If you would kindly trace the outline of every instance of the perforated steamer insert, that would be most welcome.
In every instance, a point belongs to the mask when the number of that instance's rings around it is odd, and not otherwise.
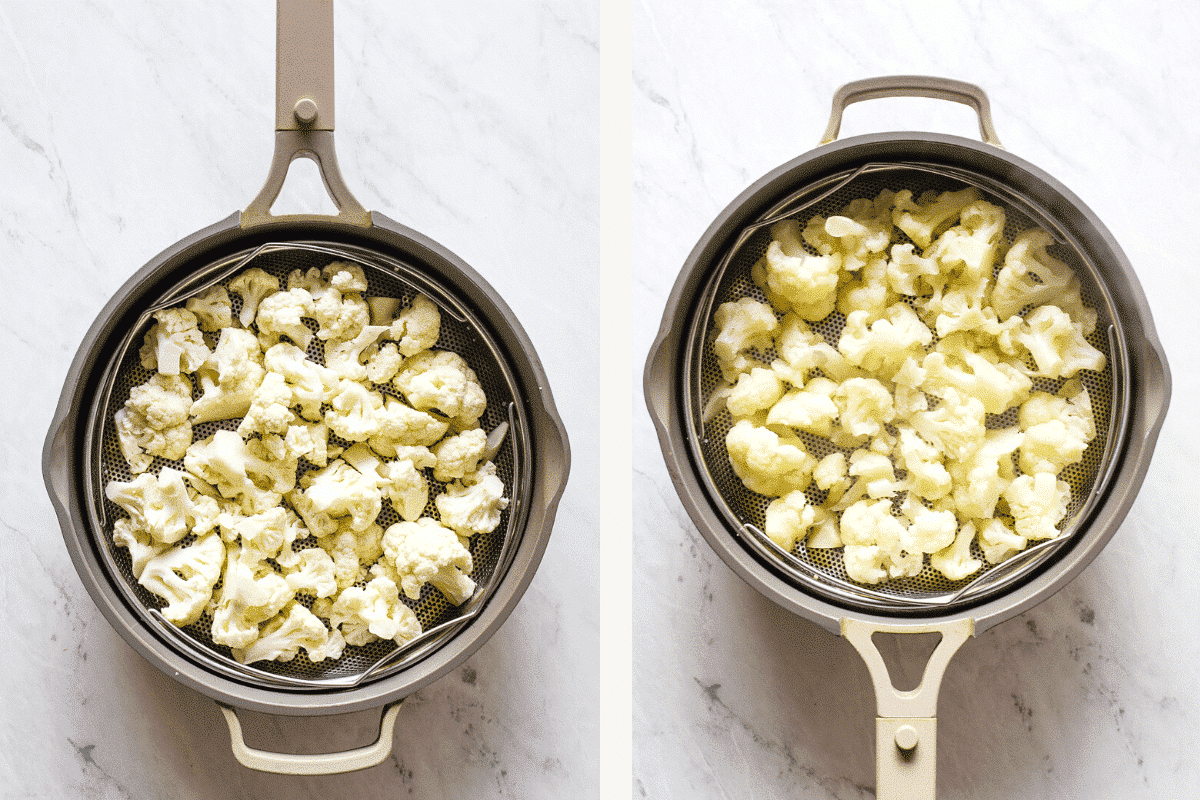
[[[724,562],[770,599],[849,639],[867,662],[876,689],[878,792],[880,799],[934,796],[935,715],[938,684],[951,655],[967,637],[1026,609],[1055,592],[1088,564],[1120,524],[1143,478],[1169,398],[1169,374],[1144,297],[1131,267],[1111,235],[1083,203],[1049,175],[1003,151],[992,127],[986,94],[969,84],[917,75],[852,82],[838,91],[823,146],[769,173],[735,200],[708,229],[690,255],[670,295],[658,337],[650,351],[643,380],[647,402],[673,482],[692,520]],[[851,199],[874,199],[881,190],[957,190],[971,185],[1006,212],[1005,240],[1030,227],[1041,227],[1056,238],[1049,252],[1070,265],[1080,280],[1084,303],[1097,312],[1096,332],[1088,340],[1106,355],[1104,372],[1080,374],[1092,403],[1098,433],[1080,462],[1059,476],[1071,485],[1072,500],[1059,535],[957,583],[928,566],[916,576],[869,587],[849,580],[841,563],[841,549],[783,551],[762,533],[769,499],[748,490],[733,472],[724,444],[731,420],[711,396],[722,380],[710,342],[715,310],[722,303],[748,296],[765,301],[749,272],[770,242],[768,230],[775,221],[839,213]],[[866,98],[924,95],[968,104],[978,111],[983,142],[930,133],[873,134],[835,142],[844,106]],[[942,634],[918,690],[896,692],[870,635],[877,632]],[[836,344],[844,321],[837,312],[812,328]],[[831,451],[829,442],[800,433],[814,457]],[[989,427],[1008,427],[1016,422],[1013,412],[989,420]],[[1054,392],[1062,381],[1035,381],[1035,388]],[[809,497],[819,503],[823,495],[813,486]]]
[[[333,26],[331,0],[279,0],[275,153],[265,186],[247,208],[167,249],[136,273],[106,305],[84,339],[70,370],[43,452],[43,472],[73,561],[87,590],[115,629],[158,669],[217,700],[225,713],[235,754],[247,766],[269,771],[316,774],[363,768],[388,757],[400,700],[464,662],[503,623],[527,587],[544,551],[570,465],[567,439],[536,352],[512,312],[484,279],[454,254],[419,233],[362,207],[347,189],[338,170],[333,143]],[[112,543],[112,525],[123,513],[103,495],[106,483],[131,478],[115,434],[113,416],[135,386],[150,376],[139,364],[138,351],[155,309],[182,305],[187,298],[254,266],[282,278],[292,271],[324,266],[336,260],[360,264],[368,280],[367,298],[394,298],[402,309],[419,293],[434,301],[441,315],[441,333],[435,348],[459,353],[480,379],[489,403],[480,424],[488,432],[507,424],[507,434],[493,460],[510,502],[494,532],[472,537],[476,593],[460,607],[453,607],[430,585],[413,606],[425,633],[402,648],[389,641],[348,648],[339,660],[310,663],[303,653],[292,661],[240,664],[211,640],[209,615],[181,630],[157,613],[162,602],[133,581],[128,552]],[[236,708],[291,715],[333,714],[384,707],[379,738],[373,745],[348,752],[306,756],[269,753],[247,747],[241,737]],[[292,161],[300,156],[316,161],[338,214],[277,216],[270,212]],[[196,425],[193,441],[201,441],[218,428],[236,428],[235,420]],[[378,523],[384,527],[397,520],[386,504]],[[430,479],[430,515],[441,485]],[[321,361],[321,345],[314,339],[308,357]],[[170,463],[157,459],[152,472]]]

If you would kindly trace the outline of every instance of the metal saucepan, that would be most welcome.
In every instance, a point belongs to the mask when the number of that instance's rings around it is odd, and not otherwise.
[[[947,662],[965,639],[1037,604],[1071,581],[1100,551],[1126,515],[1143,480],[1169,400],[1170,376],[1143,292],[1128,261],[1110,233],[1081,200],[1045,172],[1003,150],[993,128],[986,94],[974,85],[944,79],[904,75],[849,83],[835,94],[829,126],[820,147],[770,172],[735,199],[708,228],[689,256],[672,291],[644,372],[644,390],[668,470],[690,517],[715,551],[736,573],[771,600],[850,640],[868,665],[876,691],[878,797],[885,799],[935,796],[936,696]],[[1007,211],[1006,235],[1036,225],[1051,232],[1061,255],[1079,277],[1084,298],[1100,319],[1091,340],[1106,356],[1106,369],[1086,377],[1099,434],[1069,478],[1073,499],[1059,535],[969,579],[952,583],[926,566],[920,575],[877,587],[862,587],[847,578],[838,550],[785,552],[762,533],[766,498],[749,491],[733,473],[724,445],[729,414],[712,414],[707,402],[720,380],[708,334],[718,304],[757,292],[748,271],[766,248],[765,232],[775,220],[837,213],[853,197],[873,198],[881,188],[943,191],[971,186]],[[893,96],[924,96],[968,104],[977,111],[983,142],[932,133],[881,133],[836,140],[844,107],[860,100]],[[941,634],[917,689],[903,692],[895,689],[871,634]],[[812,327],[835,344],[841,323],[835,314]]]
[[[352,196],[339,173],[334,148],[332,0],[278,0],[276,146],[266,185],[247,208],[168,247],[131,277],[102,310],[83,340],[68,375],[43,451],[43,473],[71,558],[88,592],[114,628],[156,668],[218,701],[229,724],[234,751],[241,763],[262,770],[312,775],[368,767],[388,757],[399,701],[461,664],[501,626],[531,581],[545,548],[570,465],[567,438],[534,348],[510,309],[481,276],[448,250],[420,234],[362,206]],[[415,609],[426,633],[404,648],[387,641],[355,649],[332,665],[300,659],[241,666],[196,625],[180,631],[156,613],[154,598],[132,580],[128,553],[113,544],[111,533],[116,510],[104,496],[104,483],[130,476],[114,440],[112,413],[141,379],[136,353],[155,309],[174,305],[252,265],[282,275],[293,269],[322,265],[344,259],[362,266],[370,284],[366,295],[406,299],[422,293],[438,306],[444,323],[437,347],[456,351],[477,372],[489,398],[482,424],[490,430],[507,423],[508,433],[494,459],[510,502],[496,531],[472,539],[477,593],[459,608],[451,607],[435,592],[426,592]],[[376,744],[348,752],[306,756],[269,753],[245,746],[235,711],[239,708],[284,715],[325,715],[385,707]],[[275,215],[270,212],[293,159],[313,159],[338,210],[336,215]]]

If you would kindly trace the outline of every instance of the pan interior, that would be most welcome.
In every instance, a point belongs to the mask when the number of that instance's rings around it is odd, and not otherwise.
[[[336,243],[306,241],[270,243],[243,251],[196,269],[152,301],[112,354],[88,418],[86,437],[89,459],[87,496],[96,545],[115,585],[142,621],[190,658],[232,679],[268,687],[319,690],[383,678],[410,666],[463,630],[500,584],[523,531],[531,480],[528,468],[531,440],[515,374],[486,328],[475,315],[423,269],[368,249]],[[433,585],[424,585],[419,601],[400,596],[415,612],[425,633],[400,649],[392,640],[379,640],[364,646],[347,645],[341,659],[311,663],[303,650],[290,662],[262,661],[243,666],[233,659],[229,648],[212,642],[212,617],[208,610],[194,623],[178,630],[154,611],[166,604],[135,581],[128,551],[112,543],[113,524],[126,513],[103,495],[109,481],[129,481],[132,475],[120,449],[113,418],[129,396],[131,388],[147,380],[152,373],[141,366],[138,351],[155,309],[178,305],[215,284],[224,284],[246,269],[256,266],[284,280],[290,271],[322,267],[335,260],[348,260],[363,266],[369,288],[362,296],[397,298],[403,308],[420,292],[438,305],[443,321],[435,348],[459,353],[476,373],[487,395],[487,408],[479,423],[487,432],[506,422],[509,431],[493,461],[510,502],[494,532],[471,537],[476,593],[461,606],[453,607]],[[219,428],[236,430],[238,419],[196,424],[192,441],[202,441]],[[427,474],[430,496],[423,515],[437,518],[434,498],[444,486]],[[385,528],[401,519],[386,499],[376,523]],[[321,364],[323,345],[314,337],[307,356]],[[155,458],[151,473],[169,465],[183,471],[183,462]],[[391,385],[374,385],[374,390],[399,397]],[[301,459],[298,475],[316,468]],[[241,299],[231,292],[236,317]],[[330,433],[330,444],[349,445]],[[302,593],[296,600],[311,605]]]
[[[1011,588],[1049,562],[1065,543],[1075,540],[1113,472],[1125,424],[1128,358],[1115,307],[1095,262],[1055,218],[1036,203],[992,179],[960,169],[922,162],[870,164],[833,175],[790,193],[747,224],[713,260],[708,277],[693,306],[682,351],[684,422],[698,475],[732,533],[793,585],[833,602],[877,613],[913,614],[944,613],[973,604]],[[1066,468],[1059,477],[1071,486],[1071,500],[1058,537],[996,565],[988,565],[976,543],[971,550],[986,566],[961,582],[948,579],[928,564],[915,576],[868,586],[851,581],[844,568],[841,549],[808,549],[802,541],[789,553],[765,537],[765,510],[772,499],[749,490],[733,471],[724,442],[733,420],[722,403],[720,413],[704,412],[723,380],[712,345],[715,311],[721,304],[749,296],[766,303],[766,297],[751,277],[751,269],[770,245],[769,226],[782,219],[798,219],[802,228],[811,217],[837,215],[854,198],[874,199],[882,190],[911,190],[916,198],[924,193],[959,190],[974,185],[987,200],[1006,211],[1005,245],[1027,228],[1042,227],[1057,239],[1048,252],[1071,266],[1080,279],[1083,302],[1097,312],[1097,326],[1089,342],[1107,357],[1103,372],[1082,371],[1078,376],[1090,395],[1097,432],[1080,462]],[[836,311],[810,327],[835,347],[844,326],[844,317]],[[811,454],[818,459],[837,449],[829,441],[797,430]],[[1016,423],[1016,408],[988,418],[988,428],[1010,427]],[[1065,381],[1035,378],[1033,389],[1054,393]],[[820,505],[826,495],[813,484],[807,491],[810,502]],[[774,350],[758,354],[766,366],[775,358]]]

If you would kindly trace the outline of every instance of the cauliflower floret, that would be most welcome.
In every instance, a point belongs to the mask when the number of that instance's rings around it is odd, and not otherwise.
[[[873,258],[862,266],[857,277],[850,280],[843,286],[837,297],[836,307],[838,311],[847,316],[856,311],[866,311],[868,321],[873,321],[882,317],[888,308],[897,304],[899,298],[890,288],[887,279],[888,259],[882,256]]]
[[[809,432],[819,436],[829,436],[832,430],[833,423],[839,414],[838,407],[831,398],[838,385],[824,378],[815,378],[801,389],[793,389],[771,406],[766,419],[768,425],[781,425]]]
[[[359,265],[348,262],[333,262],[318,272],[315,268],[311,269],[301,278],[294,278],[296,272],[288,277],[289,287],[298,286],[308,289],[314,299],[312,316],[318,323],[317,336],[323,340],[349,340],[357,336],[370,319],[369,306],[359,293],[366,291],[367,283],[364,272]]]
[[[1050,473],[1043,472],[1033,475],[1022,475],[1013,480],[1003,493],[1015,522],[1015,532],[1028,540],[1050,539],[1060,535],[1057,526],[1065,516],[1070,496],[1070,486]]]
[[[379,470],[382,476],[388,480],[385,491],[392,506],[402,519],[413,522],[421,516],[429,500],[428,484],[423,474],[410,459],[399,459],[382,464]]]
[[[241,308],[239,312],[239,319],[243,327],[248,328],[254,322],[259,305],[264,298],[280,289],[279,280],[260,268],[255,267],[244,271],[228,283],[228,291],[235,293],[241,298]]]
[[[883,317],[868,325],[869,312],[861,310],[852,311],[847,317],[845,326],[838,343],[838,349],[850,363],[879,376],[890,380],[910,357],[919,357],[925,347],[931,343],[933,334],[921,321],[914,310],[905,303],[897,303],[887,308]]]
[[[292,400],[292,392],[281,373],[267,372],[259,386],[255,391],[251,404],[237,430],[244,437],[258,433],[263,435],[276,434],[286,434],[296,418],[290,407]]]
[[[793,550],[797,543],[805,540],[816,519],[817,509],[811,505],[803,491],[795,490],[772,501],[768,506],[765,513],[765,534],[780,547],[789,552]]]
[[[379,525],[372,524],[365,531],[357,532],[343,526],[332,535],[318,539],[318,544],[329,554],[334,566],[334,578],[339,590],[343,590],[352,585],[362,577],[365,572],[383,553],[381,545],[383,530]]]
[[[296,563],[284,572],[284,578],[293,592],[306,592],[318,598],[333,596],[338,590],[334,561],[324,549],[318,547],[302,549],[297,555]]]
[[[180,627],[189,625],[199,619],[211,597],[213,588],[221,576],[221,562],[224,555],[224,544],[216,533],[210,532],[187,546],[178,545],[148,560],[142,569],[137,583],[168,602],[161,612],[167,620]]]
[[[1025,538],[1016,534],[1000,519],[991,519],[978,531],[977,538],[986,560],[990,564],[998,564],[1028,546]]]
[[[320,530],[328,530],[328,525],[311,523],[308,517],[323,514],[334,518],[347,516],[349,529],[358,532],[366,530],[375,520],[382,507],[382,486],[384,481],[376,472],[360,472],[341,458],[322,469],[305,473],[298,481],[304,492],[292,494],[291,498],[293,505],[315,535],[321,536]]]
[[[401,311],[391,323],[388,338],[395,340],[398,351],[405,357],[411,357],[424,350],[431,349],[437,342],[440,335],[440,313],[436,305],[424,295],[417,294],[413,299],[410,305]]]
[[[283,494],[294,488],[297,463],[296,458],[271,459],[263,444],[256,440],[248,444],[237,433],[226,430],[218,430],[208,439],[190,446],[184,459],[184,465],[191,474],[215,487],[223,498],[240,499],[243,510],[253,514],[278,505]]]
[[[950,474],[944,466],[942,450],[926,441],[909,425],[898,426],[898,432],[896,453],[898,466],[907,471],[907,482],[910,490],[919,497],[932,501],[937,500],[949,494],[953,486]]]
[[[462,356],[450,351],[425,350],[406,360],[392,382],[413,408],[421,411],[436,410],[464,426],[472,426],[486,410],[486,397],[478,378]]]
[[[197,325],[198,319],[194,313],[184,308],[169,308],[155,311],[152,315],[156,322],[148,331],[139,353],[141,364],[145,369],[158,371],[162,375],[176,375],[193,372],[208,359],[210,352]]]
[[[991,305],[1000,320],[1007,320],[1026,306],[1039,306],[1050,302],[1067,311],[1073,320],[1080,323],[1085,336],[1091,335],[1095,328],[1096,312],[1083,306],[1080,294],[1080,282],[1069,266],[1048,253],[1047,248],[1054,244],[1054,239],[1046,230],[1030,229],[1017,236],[1004,258],[1004,265],[997,275],[991,296]]]
[[[973,557],[970,551],[971,544],[975,538],[976,530],[974,522],[968,522],[962,528],[952,543],[944,549],[932,554],[930,560],[931,566],[952,581],[963,580],[983,568],[983,562]]]
[[[783,382],[772,370],[762,367],[754,367],[749,371],[739,375],[736,384],[732,387],[726,403],[728,409],[735,418],[749,417],[758,412],[770,408],[776,404],[783,395],[784,387]]]
[[[928,287],[924,285],[928,279],[939,274],[940,270],[937,260],[916,255],[913,251],[914,247],[911,243],[893,245],[891,249],[891,258],[887,266],[886,274],[889,288],[896,293],[908,296],[920,296],[928,292]]]
[[[340,386],[340,378],[336,372],[308,359],[304,351],[290,343],[281,343],[270,347],[262,360],[268,370],[283,376],[292,393],[292,399],[289,405],[297,407],[302,417],[311,422],[322,421],[322,406]]]
[[[892,222],[922,249],[928,248],[935,237],[953,222],[968,205],[982,199],[978,190],[972,186],[962,190],[934,195],[931,191],[914,202],[911,190],[901,190],[895,194]]]
[[[954,541],[958,526],[955,514],[949,510],[932,510],[919,501],[910,493],[906,497],[900,508],[902,514],[908,519],[910,523],[901,538],[903,549],[908,552],[917,553],[935,553],[951,545]]]
[[[203,394],[191,407],[191,416],[194,424],[243,416],[251,405],[254,394],[265,374],[262,364],[263,357],[257,338],[251,331],[235,328],[225,328],[221,332],[218,342],[211,356],[195,374],[201,385]]]
[[[920,552],[906,553],[902,541],[907,532],[904,524],[890,513],[891,503],[887,500],[860,500],[847,507],[841,516],[840,535],[845,546],[843,553],[845,567],[851,579],[861,583],[875,584],[887,579],[912,576],[921,571],[923,560]]]
[[[434,499],[442,525],[454,529],[458,535],[467,537],[493,531],[499,524],[502,511],[509,505],[509,499],[504,496],[504,484],[496,473],[496,465],[489,460],[479,466],[474,472],[447,486],[445,491]]]
[[[286,509],[277,506],[249,516],[224,512],[219,519],[222,537],[228,543],[240,542],[247,551],[253,550],[255,556],[260,560],[277,557],[286,543],[290,548],[291,520]]]
[[[342,379],[329,398],[330,408],[325,411],[324,420],[331,431],[342,438],[352,442],[364,442],[377,433],[379,428],[375,413],[384,407],[384,401],[382,396],[354,380]]]
[[[1027,314],[1016,337],[1029,351],[1037,366],[1037,375],[1054,378],[1071,377],[1083,369],[1098,371],[1104,370],[1106,360],[1104,354],[1086,341],[1081,324],[1073,321],[1066,312],[1054,305],[1042,305]]]
[[[756,426],[748,420],[741,420],[732,427],[725,438],[732,468],[749,490],[769,496],[780,496],[796,489],[804,490],[809,484],[816,459],[805,451],[802,441],[793,436],[781,436],[769,429]]]
[[[374,578],[363,587],[353,587],[345,589],[334,602],[330,614],[330,623],[341,629],[347,643],[355,645],[364,645],[379,639],[392,639],[399,645],[411,640],[422,632],[420,623],[414,612],[400,600],[397,584],[387,577],[379,576]]]
[[[860,449],[852,453],[849,462],[848,474],[859,479],[866,495],[872,499],[889,498],[897,491],[897,485],[891,460],[887,455]]]
[[[231,544],[225,548],[225,567],[222,577],[222,584],[213,615],[211,634],[214,642],[236,649],[244,649],[259,637],[259,625],[274,616],[292,600],[295,594],[283,576],[275,572],[257,548],[240,544]]]
[[[987,519],[993,516],[997,502],[1014,475],[1011,456],[1016,449],[1022,446],[1023,435],[1017,427],[1003,429],[988,430],[977,448],[966,457],[950,464],[950,473],[954,482],[953,498],[960,516]]]
[[[910,420],[912,427],[927,441],[932,443],[953,459],[966,459],[978,446],[985,436],[985,410],[982,402],[976,398],[962,395],[952,387],[944,390],[941,404],[935,409],[915,414]]]
[[[391,381],[403,363],[404,357],[399,351],[397,345],[393,342],[385,342],[376,344],[364,351],[366,359],[365,368],[367,379],[375,384],[385,384]]]
[[[192,425],[188,416],[192,408],[191,384],[186,376],[154,374],[146,383],[133,387],[125,404],[114,416],[119,445],[132,473],[136,475],[149,469],[155,455],[172,460],[182,458],[192,441]]]
[[[437,461],[432,475],[437,481],[447,482],[458,479],[474,471],[483,457],[487,443],[487,433],[479,428],[474,428],[446,438],[439,442],[431,450]]]
[[[1019,462],[1024,473],[1050,472],[1057,474],[1066,466],[1080,460],[1088,444],[1095,438],[1096,432],[1089,396],[1085,388],[1076,380],[1064,385],[1061,390],[1067,397],[1058,397],[1041,392],[1035,393],[1019,408],[1018,422],[1025,435]]]
[[[221,285],[213,285],[196,296],[188,299],[185,304],[186,309],[194,314],[197,320],[197,326],[203,331],[214,333],[232,325],[231,299],[225,287]]]
[[[449,426],[447,422],[424,411],[419,411],[390,396],[384,398],[384,407],[374,413],[378,428],[369,440],[370,446],[380,455],[394,457],[400,448],[411,446],[420,446],[427,447],[439,441],[447,431]]]
[[[320,661],[326,658],[339,658],[346,643],[339,633],[331,633],[320,619],[302,605],[293,602],[262,627],[258,638],[243,649],[234,648],[232,654],[239,663],[247,664],[263,660],[292,661],[302,647],[307,651],[310,661]]]
[[[213,528],[220,510],[216,500],[189,491],[184,481],[184,472],[165,466],[157,476],[149,473],[141,473],[133,481],[126,483],[111,481],[105,486],[105,496],[127,512],[135,528],[148,534],[154,543],[173,544],[181,540],[189,533],[203,535]]]
[[[307,349],[313,337],[313,333],[302,319],[306,317],[311,317],[313,313],[313,297],[306,289],[298,288],[275,292],[266,296],[258,305],[256,319],[260,339],[263,349],[267,349],[279,343],[282,336],[286,336],[301,349]]]
[[[754,362],[746,351],[753,350],[765,350],[771,347],[772,337],[778,327],[778,322],[771,307],[752,298],[743,298],[735,302],[724,303],[719,306],[714,317],[717,333],[713,346],[719,365],[726,380],[732,383],[740,373],[750,368]]]
[[[882,429],[883,425],[892,421],[895,417],[895,411],[891,394],[881,382],[873,378],[852,378],[841,383],[831,398],[837,407],[842,428],[852,437],[876,436]]]
[[[135,579],[139,579],[147,563],[170,547],[170,545],[156,542],[151,538],[149,533],[129,518],[120,518],[114,523],[112,537],[114,544],[127,549],[131,560],[131,570]]]
[[[329,428],[322,422],[317,423],[295,424],[289,426],[284,436],[284,443],[289,453],[297,459],[303,458],[315,466],[322,467],[327,465],[330,454],[328,443]]]
[[[840,271],[842,267],[842,255],[831,251],[821,255],[814,255],[806,251],[801,243],[799,223],[794,220],[784,220],[774,224],[770,231],[772,240],[763,259],[767,286],[774,292],[786,300],[800,317],[813,322],[823,319],[834,310]]]
[[[989,349],[971,347],[963,334],[957,333],[942,339],[933,352],[927,353],[921,365],[926,375],[920,386],[928,394],[944,398],[947,387],[982,400],[985,412],[989,414],[1000,414],[1013,405],[1021,402],[1032,386],[1030,379],[1019,370],[1000,361],[999,357]]]
[[[414,522],[403,521],[392,525],[385,531],[382,543],[385,556],[395,570],[404,593],[411,599],[419,599],[423,584],[432,583],[452,605],[462,605],[475,591],[475,583],[469,576],[474,567],[470,551],[463,545],[455,531],[430,518],[424,517]]]
[[[363,351],[377,340],[379,336],[389,329],[385,326],[364,325],[356,336],[347,340],[329,340],[325,346],[325,365],[336,372],[343,378],[358,381],[365,381],[368,377],[367,368],[362,362]]]

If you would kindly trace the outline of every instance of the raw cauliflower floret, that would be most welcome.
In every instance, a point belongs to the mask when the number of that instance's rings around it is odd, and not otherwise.
[[[717,333],[713,346],[719,365],[726,380],[732,383],[740,373],[749,369],[755,362],[747,351],[770,349],[772,342],[772,336],[778,328],[778,322],[771,307],[752,298],[747,298],[719,305],[714,317]]]
[[[837,407],[842,428],[852,437],[876,436],[885,424],[891,422],[895,417],[892,395],[881,382],[873,378],[852,378],[841,383],[831,398]]]
[[[432,583],[452,605],[462,605],[475,591],[475,583],[469,576],[474,567],[470,551],[463,545],[455,531],[428,517],[424,517],[414,522],[399,522],[389,527],[384,533],[382,544],[386,559],[396,571],[400,587],[410,599],[419,599],[423,584]]]
[[[225,548],[225,568],[213,618],[211,633],[214,642],[236,649],[244,649],[259,637],[259,625],[274,616],[292,600],[295,594],[283,576],[275,572],[256,547],[232,543]]]
[[[1065,517],[1070,495],[1070,487],[1066,482],[1058,480],[1054,474],[1043,472],[1032,475],[1022,475],[1013,480],[1003,493],[1015,522],[1015,532],[1029,541],[1054,538],[1060,534],[1056,526]]]
[[[986,560],[990,564],[998,564],[1028,546],[1025,538],[1015,533],[1001,520],[994,518],[986,522],[977,534],[977,538]]]
[[[119,445],[132,473],[136,475],[149,469],[155,455],[172,460],[182,458],[192,441],[192,426],[189,415],[192,408],[192,386],[186,376],[154,374],[146,383],[133,387],[125,404],[114,416]]]
[[[920,357],[925,347],[932,342],[933,334],[921,321],[914,310],[905,303],[897,303],[887,308],[883,317],[868,324],[870,313],[863,310],[852,311],[848,316],[837,347],[850,363],[879,376],[890,380],[911,357]]]
[[[802,243],[799,223],[794,220],[784,220],[774,224],[770,231],[772,240],[760,264],[765,276],[765,283],[771,291],[786,300],[801,318],[812,321],[824,319],[834,309],[843,255],[839,252],[831,252],[814,255],[806,251]]]
[[[305,351],[290,343],[279,343],[268,349],[262,359],[267,370],[281,375],[293,393],[290,405],[298,408],[301,416],[312,423],[322,421],[322,406],[340,387],[340,377],[336,372],[308,359]]]
[[[736,418],[748,417],[762,410],[769,409],[776,404],[783,395],[784,387],[783,381],[770,369],[763,367],[754,367],[749,371],[739,375],[736,384],[732,387],[726,403],[731,414]]]
[[[392,342],[377,343],[364,350],[366,376],[369,381],[375,384],[385,384],[391,381],[403,363],[404,357],[399,351],[396,343]]]
[[[148,560],[145,564],[138,579],[139,584],[168,603],[161,611],[167,620],[181,628],[198,620],[212,596],[213,588],[221,576],[221,563],[224,556],[224,545],[219,535],[211,531],[187,546],[178,545]]]
[[[255,267],[244,271],[228,283],[228,291],[235,293],[241,298],[241,308],[239,312],[239,319],[243,327],[248,328],[254,322],[259,305],[264,298],[280,289],[279,280],[260,268]]]
[[[364,325],[356,336],[347,340],[328,340],[325,345],[325,365],[344,378],[357,381],[364,381],[368,379],[367,367],[362,361],[364,351],[389,329],[385,326]]]
[[[388,577],[376,576],[363,587],[351,587],[344,590],[333,604],[330,614],[330,623],[342,631],[347,643],[354,645],[366,645],[378,639],[392,639],[399,645],[411,640],[422,632],[420,623],[414,612],[400,600],[397,585]]]
[[[340,528],[332,535],[318,539],[318,544],[329,554],[334,566],[334,578],[339,589],[344,590],[358,581],[369,567],[383,554],[381,543],[383,531],[379,525],[372,524],[365,531],[357,532],[345,527]]]
[[[383,408],[375,411],[376,431],[369,439],[370,446],[381,455],[393,458],[400,448],[415,446],[428,447],[439,441],[448,430],[449,423],[425,411],[419,411],[392,397],[384,397]]]
[[[314,335],[302,318],[313,316],[313,297],[307,290],[298,287],[292,289],[274,292],[263,298],[257,309],[256,321],[263,349],[267,349],[279,343],[282,337],[286,336],[301,349],[307,349]]]
[[[487,433],[478,427],[444,438],[431,449],[437,460],[432,473],[435,480],[446,482],[461,478],[474,471],[484,456],[487,444]]]
[[[972,186],[962,190],[937,194],[927,193],[914,202],[911,190],[901,190],[895,194],[892,222],[922,249],[928,248],[935,237],[956,220],[964,208],[982,198],[979,191]]]
[[[352,531],[364,531],[374,522],[382,507],[382,486],[384,481],[377,473],[361,472],[342,459],[338,459],[323,469],[304,473],[299,482],[304,492],[292,495],[293,505],[315,535],[321,535],[318,531],[328,529],[328,525],[318,524],[315,531],[307,516],[323,514],[333,518],[349,517],[347,524]]]
[[[170,545],[155,542],[147,531],[140,527],[131,518],[119,518],[113,525],[112,539],[115,545],[126,548],[129,553],[133,578],[139,579],[147,563],[170,547]]]
[[[301,647],[305,648],[310,661],[318,662],[328,658],[337,659],[342,654],[346,642],[339,632],[330,632],[322,621],[301,604],[293,602],[263,626],[257,639],[243,649],[233,649],[232,654],[239,663],[247,664],[265,660],[288,662],[295,658]]]
[[[734,472],[750,490],[769,496],[781,496],[795,489],[802,490],[808,486],[816,460],[805,450],[802,442],[795,436],[781,436],[768,428],[756,426],[748,420],[741,420],[732,427],[726,437],[726,445]]]
[[[973,557],[970,551],[971,544],[975,538],[976,530],[974,522],[968,522],[961,529],[951,545],[944,549],[932,554],[930,558],[930,565],[952,581],[962,580],[975,573],[983,567],[983,562]]]
[[[425,350],[406,360],[392,382],[413,408],[422,411],[435,410],[464,426],[473,425],[486,410],[486,397],[478,378],[462,356],[450,351],[438,350]]]
[[[1071,377],[1083,369],[1099,371],[1104,369],[1106,361],[1104,354],[1086,341],[1081,324],[1072,320],[1066,312],[1054,305],[1042,305],[1028,313],[1016,337],[1029,351],[1037,367],[1037,375],[1054,378]]]
[[[283,495],[294,487],[297,462],[293,456],[273,460],[261,441],[246,442],[234,431],[218,430],[208,439],[190,446],[184,459],[186,470],[199,479],[215,487],[222,497],[240,500],[243,511],[257,513],[277,505]]]
[[[769,409],[766,420],[768,425],[781,425],[809,432],[819,436],[829,436],[832,430],[833,423],[839,414],[838,407],[831,398],[838,385],[825,378],[815,378],[801,389],[794,389],[788,392]]]
[[[152,315],[156,322],[147,332],[139,353],[141,364],[145,369],[155,370],[164,375],[176,375],[193,372],[208,359],[210,352],[199,329],[197,316],[185,308],[169,308],[156,311]]]
[[[424,350],[431,349],[437,342],[440,335],[440,313],[436,305],[424,295],[417,294],[413,299],[410,305],[401,311],[391,323],[388,338],[395,340],[398,351],[405,357],[410,357]]]
[[[396,451],[397,459],[382,464],[372,451],[362,444],[357,444],[343,452],[343,458],[361,473],[377,483],[396,511],[404,520],[414,520],[420,517],[428,501],[428,485],[420,469],[436,463],[436,458],[426,447],[406,447]]]
[[[297,555],[296,562],[291,568],[284,571],[284,577],[293,592],[304,592],[318,598],[333,596],[338,590],[334,562],[328,552],[319,547],[302,549]]]
[[[323,467],[327,465],[330,454],[328,442],[329,429],[322,421],[317,423],[303,423],[290,425],[284,435],[284,443],[289,453],[297,459],[303,458],[313,465]]]
[[[157,476],[150,473],[142,473],[129,482],[110,481],[105,487],[105,496],[127,512],[135,528],[149,534],[151,541],[161,544],[175,544],[191,532],[201,536],[212,529],[220,512],[220,507],[214,499],[189,491],[184,479],[184,472],[165,466]]]
[[[185,308],[196,316],[198,327],[203,331],[216,332],[233,324],[231,308],[231,300],[225,287],[221,285],[214,285],[186,301]]]
[[[254,394],[251,404],[237,430],[242,436],[278,434],[286,434],[296,418],[290,407],[292,400],[292,391],[281,374],[268,371]]]
[[[796,490],[772,501],[768,506],[765,513],[765,534],[780,547],[789,552],[793,550],[797,543],[805,540],[817,517],[817,509],[809,503],[804,491]]]
[[[342,438],[352,442],[364,442],[378,433],[379,425],[376,415],[384,406],[384,400],[382,395],[356,381],[343,378],[329,397],[329,407],[324,413],[324,420],[331,431]]]
[[[218,342],[211,356],[196,372],[203,394],[191,407],[191,416],[194,423],[236,418],[244,415],[251,405],[254,393],[264,377],[263,356],[256,336],[251,331],[235,328],[225,328],[221,332]]]
[[[370,320],[369,306],[360,294],[368,289],[363,267],[350,262],[340,261],[331,263],[322,270],[312,268],[301,275],[297,270],[288,276],[289,288],[299,286],[308,290],[313,298],[313,317],[318,323],[317,336],[323,340],[348,340],[354,338]]]
[[[461,480],[447,486],[444,492],[435,498],[435,504],[442,524],[454,530],[458,535],[467,537],[493,531],[499,524],[502,512],[509,505],[509,499],[504,496],[504,482],[497,476],[495,463],[488,461],[479,466],[474,472],[464,476]]]

